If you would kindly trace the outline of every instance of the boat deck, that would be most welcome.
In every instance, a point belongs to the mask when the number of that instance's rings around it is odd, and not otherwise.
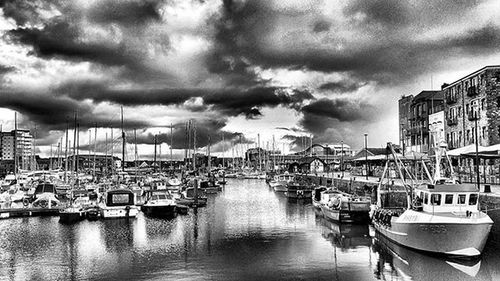
[[[57,207],[53,208],[43,208],[29,207],[27,208],[16,208],[0,209],[0,219],[20,217],[43,216],[58,216],[61,208]]]

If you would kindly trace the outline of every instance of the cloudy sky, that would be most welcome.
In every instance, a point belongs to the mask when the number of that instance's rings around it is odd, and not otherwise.
[[[98,126],[98,148],[103,152],[106,132],[111,140],[111,129],[120,127],[120,106],[124,111],[124,121],[128,142],[135,143],[132,131],[136,128],[140,154],[146,157],[153,153],[153,137],[156,133],[165,153],[171,144],[170,127],[172,123],[174,155],[184,155],[186,121],[192,119],[196,124],[198,146],[203,147],[212,142],[212,151],[226,150],[230,156],[232,144],[256,142],[259,133],[262,146],[271,145],[273,135],[279,148],[296,149],[304,144],[303,136],[313,136],[316,143],[337,143],[343,141],[356,149],[363,145],[363,133],[367,132],[370,146],[381,146],[388,141],[398,142],[397,100],[402,95],[417,94],[422,90],[439,89],[442,83],[451,82],[486,65],[500,64],[500,3],[496,0],[421,1],[377,0],[370,1],[296,0],[217,1],[161,0],[0,0],[0,120],[4,131],[14,128],[14,111],[18,111],[20,128],[36,129],[38,149],[46,154],[51,146],[60,142],[68,123],[71,129],[76,111],[82,132],[79,142],[88,144],[88,130]],[[119,129],[115,129],[113,137],[118,151]]]

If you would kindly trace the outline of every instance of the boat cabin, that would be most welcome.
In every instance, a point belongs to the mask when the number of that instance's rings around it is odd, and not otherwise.
[[[423,184],[415,189],[415,199],[421,204],[423,212],[438,212],[442,213],[447,212],[477,212],[478,210],[479,192],[477,188],[474,184],[460,184],[439,182],[435,184]]]
[[[106,199],[106,205],[109,206],[123,206],[134,205],[135,203],[135,197],[134,193],[130,190],[126,189],[115,189],[117,190],[112,190],[107,192]]]
[[[328,203],[331,198],[341,195],[343,195],[343,193],[341,191],[337,190],[328,189],[322,192],[321,193],[321,199],[320,201],[325,204]]]
[[[149,193],[145,196],[147,197],[147,201],[155,201],[172,200],[173,198],[169,191],[160,191],[155,190],[148,192]]]
[[[284,174],[275,175],[275,181],[284,182],[289,182],[294,180],[294,176],[295,175],[286,173]]]

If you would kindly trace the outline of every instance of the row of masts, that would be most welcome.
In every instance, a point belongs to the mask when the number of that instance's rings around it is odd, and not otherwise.
[[[80,124],[78,121],[78,113],[74,112],[73,141],[72,143],[69,137],[70,128],[68,119],[67,121],[64,139],[65,143],[63,148],[63,136],[58,143],[56,152],[57,158],[54,163],[53,145],[50,146],[49,166],[51,170],[55,168],[61,169],[64,162],[64,181],[68,182],[69,161],[62,161],[62,157],[64,152],[64,159],[68,159],[71,149],[72,153],[71,173],[75,176],[79,169],[80,141]],[[186,124],[186,137],[187,145],[185,151],[185,159],[192,159],[191,163],[193,170],[196,169],[197,137],[196,130],[196,124],[194,120],[189,120]],[[249,143],[243,144],[242,140],[240,135],[238,143],[231,141],[232,161],[234,169],[235,158],[239,153],[245,160],[245,144],[247,152],[249,148]],[[124,128],[123,107],[121,107],[121,121],[122,161],[121,170],[125,171],[126,151],[126,136]],[[271,160],[268,152],[263,157],[260,145],[260,134],[258,134],[258,140],[256,145],[258,150],[258,169],[262,172],[262,165],[264,161],[266,171],[270,168],[268,166]],[[110,131],[111,145],[110,150],[108,147],[108,131],[105,135],[105,158],[107,162],[109,150],[112,163],[114,160],[114,139],[113,134],[114,130],[111,126]],[[96,122],[94,129],[93,155],[92,174],[95,178],[96,174],[97,133],[98,127]],[[17,138],[17,111],[15,114],[15,130],[14,147],[15,173],[17,173],[19,165],[18,161]],[[173,170],[173,124],[170,124],[170,169]],[[136,130],[134,130],[134,159],[136,171],[138,170],[138,158],[137,137]],[[222,167],[226,168],[225,157],[226,146],[224,134],[221,134],[222,144]],[[272,161],[273,165],[272,170],[276,165],[276,150],[274,137],[273,135],[272,148]],[[208,168],[211,169],[211,163],[210,159],[211,155],[211,138],[209,135],[207,148],[208,162]],[[88,153],[89,160],[91,158],[92,136],[90,128],[89,130]],[[154,162],[157,163],[157,134],[154,137]],[[240,168],[244,169],[245,164],[242,160]],[[114,173],[114,168],[112,168],[110,173]],[[269,141],[266,150],[268,151]],[[160,156],[161,154],[161,144],[160,146]],[[36,150],[35,144],[33,150]],[[241,149],[241,153],[237,150]]]

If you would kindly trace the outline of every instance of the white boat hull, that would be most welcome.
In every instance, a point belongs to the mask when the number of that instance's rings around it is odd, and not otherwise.
[[[411,210],[407,210],[399,217],[392,217],[390,225],[379,221],[373,221],[376,230],[387,238],[401,245],[418,250],[452,256],[462,256],[471,257],[480,255],[484,247],[493,223],[491,219],[484,213],[476,213],[471,217],[461,216],[454,219],[448,216],[434,215]]]
[[[112,218],[129,218],[136,217],[138,213],[139,210],[137,206],[115,206],[113,207],[107,206],[103,207],[101,207],[101,217],[105,219]]]

